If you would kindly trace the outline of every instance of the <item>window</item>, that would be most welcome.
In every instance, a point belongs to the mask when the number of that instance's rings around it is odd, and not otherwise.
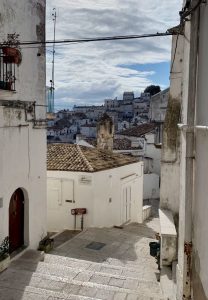
[[[15,91],[15,82],[16,78],[15,75],[15,71],[16,65],[20,64],[21,60],[21,53],[17,49],[9,47],[3,47],[0,51],[0,89],[12,91]]]

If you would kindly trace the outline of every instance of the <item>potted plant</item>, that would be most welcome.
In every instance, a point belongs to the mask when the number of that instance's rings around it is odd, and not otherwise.
[[[5,237],[5,238],[1,244],[0,247],[0,273],[6,269],[7,268],[8,268],[10,262],[9,249],[9,237]]]
[[[2,50],[4,55],[4,63],[14,63],[19,65],[21,63],[22,59],[21,53],[19,49],[19,34],[13,33],[15,34],[8,34],[7,38],[8,39],[4,41],[3,44]]]
[[[39,247],[38,250],[43,251],[47,253],[53,249],[54,241],[54,239],[51,239],[48,235],[42,239],[39,243]]]

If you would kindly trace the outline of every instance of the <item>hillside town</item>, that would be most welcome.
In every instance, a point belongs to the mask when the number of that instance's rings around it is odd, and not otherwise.
[[[207,50],[208,6],[206,0],[174,0],[174,5],[156,2],[163,13],[159,16],[157,7],[152,4],[151,9],[139,0],[140,7],[136,11],[137,1],[118,3],[114,1],[93,6],[87,1],[74,2],[64,1],[58,9],[44,0],[0,0],[0,39],[0,300],[193,300],[208,300],[208,269],[207,214],[208,126],[207,84],[208,72]],[[148,29],[151,13],[161,19],[157,26],[165,22],[168,11],[174,21],[173,26],[159,32],[147,34],[130,35],[124,13],[139,17]],[[85,24],[93,24],[98,36],[84,38],[77,33],[76,38],[63,37],[64,29],[76,31],[83,20],[86,32],[91,32]],[[120,35],[110,35],[107,24],[100,21],[108,16],[109,25],[113,19],[117,25],[116,16],[122,16],[125,22]],[[136,41],[143,64],[136,65],[137,56],[126,54],[129,46],[131,52]],[[99,55],[107,55],[100,60],[101,69],[105,66],[112,74],[101,74],[97,60]],[[66,54],[70,59],[70,73],[68,79],[64,77],[68,63],[62,64]],[[78,52],[83,47],[85,53],[81,58]],[[56,24],[58,16],[60,24],[57,31]],[[86,44],[93,45],[88,52]],[[168,66],[168,73],[164,64],[165,59]],[[82,77],[87,68],[87,78]],[[79,90],[73,86],[78,81]],[[79,64],[84,68],[76,71]],[[139,88],[135,88],[135,77]],[[120,71],[116,78],[115,69]],[[102,43],[100,49],[95,43]],[[51,27],[49,16],[53,18]],[[121,60],[125,55],[125,65]],[[147,44],[141,42],[148,38]],[[167,50],[171,40],[171,49]],[[157,56],[150,56],[158,51]],[[148,69],[150,64],[154,71]]]

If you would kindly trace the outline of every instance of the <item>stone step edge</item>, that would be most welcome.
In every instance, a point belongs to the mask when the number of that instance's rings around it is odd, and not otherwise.
[[[23,297],[24,293],[26,293],[32,295],[41,295],[47,293],[49,297],[51,296],[57,298],[55,299],[65,300],[65,296],[61,293],[54,291],[52,291],[35,287],[27,286],[26,286],[23,294],[22,295]],[[70,294],[68,295],[67,296],[67,300],[100,300],[99,298],[95,298],[79,295]],[[5,287],[4,290],[9,290],[9,291],[13,290],[14,291],[18,291],[23,292],[21,291],[23,290],[10,287],[11,288]],[[49,300],[51,298],[47,299]]]
[[[62,277],[45,273],[37,272],[33,272],[27,271],[31,273],[36,277],[38,277],[44,279],[49,279],[54,281],[67,283],[81,286],[90,287],[94,287],[110,291],[121,292],[129,294],[138,295],[145,295],[149,297],[154,297],[156,296],[163,297],[162,290],[160,289],[161,294],[156,293],[147,293],[143,291],[142,292],[141,294],[139,290],[133,290],[125,288],[96,283],[92,282],[84,282],[74,279],[68,279],[68,278],[64,276]],[[142,290],[147,289],[144,287],[139,288]],[[1,285],[1,280],[0,282],[0,287]],[[24,270],[21,271],[24,272]]]
[[[132,277],[119,275],[108,273],[98,271],[82,270],[84,269],[74,268],[69,266],[65,266],[66,269],[72,270],[76,270],[81,273],[83,274],[87,274],[91,275],[91,276],[95,274],[95,275],[99,275],[112,278],[124,280],[128,279],[133,280],[137,280],[141,283],[150,283],[154,284],[158,286],[160,286],[159,282],[155,281],[155,282],[151,280],[143,280],[138,277]],[[57,264],[50,263],[44,262],[39,262],[40,265],[44,265],[57,267]],[[58,267],[60,267],[59,264]],[[62,264],[61,267],[63,266]],[[63,277],[65,277],[64,275]]]
[[[112,265],[109,263],[100,263],[83,260],[76,259],[68,257],[63,257],[63,260],[61,255],[59,257],[57,262],[56,259],[50,258],[48,260],[48,255],[49,254],[45,254],[45,258],[44,261],[39,261],[39,263],[43,262],[49,264],[54,264],[67,267],[70,268],[75,268],[81,271],[91,271],[87,269],[91,268],[89,267],[97,266],[109,268],[115,270],[120,270],[124,271],[133,272],[131,273],[139,272],[139,266],[136,268],[127,267],[123,266]],[[13,264],[15,264],[23,262],[23,263],[32,265],[36,266],[38,264],[26,259],[22,259],[20,258],[17,260],[13,261],[10,266],[11,268]],[[84,268],[79,267],[66,265],[65,259],[70,262],[76,263],[80,265],[81,263],[85,264],[89,264],[90,265],[86,267],[88,268],[82,267]],[[145,275],[151,271],[150,269],[144,269],[144,273]],[[50,255],[50,257],[56,257],[56,255]],[[100,271],[95,271],[97,270],[91,272],[96,272],[100,273]],[[158,276],[160,272],[158,270]],[[107,274],[111,274],[109,273],[104,273]]]
[[[91,275],[91,276],[95,275],[99,275],[112,278],[124,280],[128,279],[133,280],[137,280],[141,283],[145,284],[146,283],[151,283],[158,286],[160,285],[156,280],[155,282],[152,280],[143,280],[139,277],[135,277],[119,275],[108,273],[103,272],[99,271],[91,271],[87,269],[83,269],[85,270],[75,267],[65,266],[65,269],[72,271],[76,270],[78,272],[84,274]],[[56,264],[47,262],[42,262],[40,261],[37,266],[35,263],[36,268],[39,265],[47,266],[50,268],[51,266],[59,269],[63,267],[63,265]],[[41,273],[41,270],[40,272],[36,269],[37,270],[31,270],[25,269],[34,273]],[[10,265],[11,270],[12,269],[16,269],[11,266],[19,265],[17,263],[17,262],[12,265]],[[21,265],[21,262],[20,265],[24,270],[24,266]],[[25,262],[29,265],[31,265],[31,263],[29,263]],[[144,274],[142,275],[141,273],[141,276],[144,276]],[[65,276],[63,275],[63,277],[67,277]]]
[[[24,291],[27,292],[32,292],[37,294],[41,294],[46,293],[49,295],[54,296],[57,298],[64,299],[66,296],[68,300],[70,300],[70,297],[72,297],[72,299],[77,299],[90,300],[94,299],[98,300],[102,300],[101,298],[97,298],[96,296],[92,298],[90,297],[79,295],[73,294],[69,294],[64,292],[60,292],[48,290],[40,288],[34,287],[26,286]],[[154,295],[156,296],[151,296],[143,294],[138,295],[141,296],[149,297],[145,300],[168,300],[168,299],[162,296]]]
[[[79,273],[86,274],[91,276],[95,275],[99,275],[105,277],[124,280],[137,280],[142,284],[152,284],[156,287],[160,287],[160,283],[156,281],[150,280],[143,280],[137,277],[130,277],[118,275],[107,273],[100,272],[96,271],[84,271],[77,268],[67,267],[67,266],[64,268],[71,270],[69,271],[74,271],[74,270],[78,271],[78,272],[77,276]],[[40,270],[30,270],[22,268],[20,269],[12,268],[12,264],[9,268],[17,272],[20,271],[24,272],[25,271],[35,274],[42,274],[47,275],[47,273],[42,273],[42,271]],[[57,267],[57,265],[49,263],[40,262],[41,266],[42,264],[48,266]],[[67,276],[66,275],[60,276],[52,275],[49,276],[53,276],[59,278],[66,278],[67,280]]]
[[[53,257],[58,257],[59,260],[63,262],[63,264],[59,262],[59,264],[64,265],[65,265],[64,260],[69,261],[86,264],[87,263],[91,263],[89,264],[96,266],[94,265],[105,267],[111,267],[112,269],[119,270],[123,269],[121,270],[133,271],[137,270],[137,267],[133,268],[134,267],[128,267],[124,266],[114,265],[110,263],[106,263],[92,262],[88,260],[78,259],[69,257],[61,256],[62,255],[45,254],[45,258],[44,261],[46,261],[48,257],[50,260]],[[152,260],[151,256],[149,259]],[[146,260],[146,258],[143,259]],[[132,264],[133,266],[133,263]],[[156,263],[155,264],[156,266]]]

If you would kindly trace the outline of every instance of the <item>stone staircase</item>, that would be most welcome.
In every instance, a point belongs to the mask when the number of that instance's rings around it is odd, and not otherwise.
[[[135,263],[131,261],[120,261],[116,258],[104,259],[105,252],[100,252],[102,259],[97,262],[92,259],[82,259],[63,256],[63,249],[68,249],[71,251],[70,245],[76,244],[80,245],[81,241],[90,242],[85,238],[89,235],[89,231],[79,235],[73,240],[59,248],[61,255],[53,254],[47,254],[43,255],[41,252],[29,250],[18,259],[13,261],[8,269],[0,275],[0,300],[36,300],[81,299],[132,300],[167,300],[162,293],[160,284],[157,280],[158,273],[156,264],[152,260],[153,258],[146,256],[145,252],[135,260]],[[123,232],[113,229],[110,231],[111,235],[117,234],[121,235],[121,241],[124,234],[129,233],[131,239],[134,235],[134,228],[129,227]],[[82,257],[85,250],[88,255],[95,252],[83,248]],[[54,252],[58,253],[58,249]],[[143,245],[145,240],[142,240]],[[140,246],[136,243],[137,247]]]

